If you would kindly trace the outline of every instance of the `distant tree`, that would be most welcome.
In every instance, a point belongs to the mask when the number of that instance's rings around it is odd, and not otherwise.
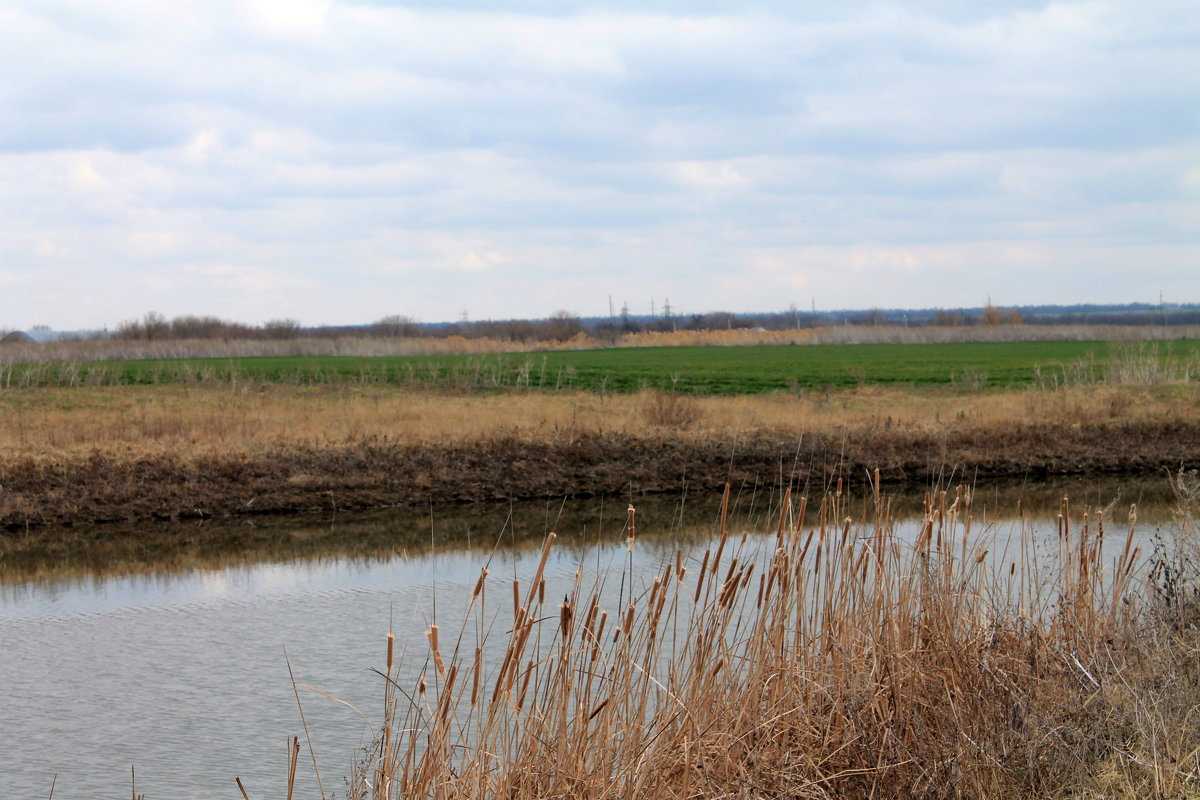
[[[997,307],[989,302],[983,309],[980,316],[980,323],[986,325],[992,326],[1010,324],[1017,324],[1021,322],[1021,314],[1015,310],[1005,310]]]
[[[980,324],[992,326],[1003,324],[1005,316],[1003,311],[989,302],[982,310],[980,316]]]
[[[933,324],[941,326],[958,326],[964,323],[963,317],[959,311],[939,309],[935,312],[933,319]]]
[[[154,340],[166,338],[169,330],[168,322],[162,314],[152,311],[145,314],[142,321],[143,330],[145,338],[149,340]]]
[[[558,310],[552,314],[545,324],[543,338],[553,341],[566,341],[583,330],[582,322],[579,316],[573,312],[565,310]]]
[[[396,314],[387,316],[375,322],[371,329],[378,335],[389,337],[411,337],[417,335],[418,331],[416,322],[411,316]]]
[[[881,326],[887,324],[887,318],[885,313],[878,308],[873,308],[864,315],[861,321],[861,324],[873,326]]]
[[[170,323],[170,337],[176,339],[209,339],[247,337],[250,333],[249,329],[242,325],[211,316],[203,316],[185,315],[173,318]]]
[[[141,320],[128,320],[120,323],[115,334],[117,338],[128,339],[139,339],[152,340],[166,338],[169,332],[169,325],[163,315],[152,311],[145,314]]]
[[[262,328],[267,337],[273,339],[290,339],[294,338],[299,334],[300,328],[300,324],[297,320],[288,318],[272,320],[263,323]]]

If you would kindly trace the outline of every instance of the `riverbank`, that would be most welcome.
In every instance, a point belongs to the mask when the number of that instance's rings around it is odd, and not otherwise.
[[[321,387],[301,389],[265,385],[253,387],[121,387],[13,392],[4,397],[8,410],[0,424],[0,525],[12,532],[50,525],[167,520],[578,496],[623,496],[678,491],[714,492],[724,485],[821,487],[840,477],[853,484],[877,469],[891,485],[927,485],[964,476],[972,480],[1161,472],[1200,462],[1200,399],[1193,385],[973,392],[876,388],[797,395],[687,398],[664,394],[512,393],[490,396],[397,393],[380,387]]]

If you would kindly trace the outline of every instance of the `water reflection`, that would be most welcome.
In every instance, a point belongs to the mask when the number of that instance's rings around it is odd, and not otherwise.
[[[496,547],[537,547],[548,530],[558,531],[563,546],[584,547],[622,534],[628,498],[598,498],[438,507],[426,510],[388,509],[365,513],[248,518],[133,526],[118,525],[35,530],[27,534],[0,534],[0,585],[36,583],[33,593],[55,593],[72,584],[99,584],[133,575],[146,576],[137,591],[153,591],[158,581],[190,583],[203,571],[239,572],[268,563],[294,564],[335,559],[371,563],[401,555],[412,556],[454,549],[485,553]],[[1066,479],[1036,483],[996,483],[973,487],[973,513],[980,522],[1009,519],[1020,513],[1033,517],[1054,517],[1065,495],[1076,512],[1109,508],[1108,517],[1120,521],[1134,502],[1143,521],[1163,520],[1173,499],[1165,477]],[[694,538],[711,532],[720,505],[719,493],[635,498],[640,526],[644,532]],[[774,524],[781,495],[772,487],[744,486],[733,489],[731,517],[733,526],[757,532]],[[918,514],[926,489],[887,492],[901,516]],[[869,493],[846,491],[852,516],[865,520],[871,514]]]
[[[257,521],[247,534],[242,525],[78,532],[40,547],[32,541],[6,545],[0,601],[0,670],[7,688],[0,710],[0,772],[15,797],[47,796],[52,776],[59,774],[55,797],[115,796],[128,791],[129,765],[137,765],[138,791],[150,797],[199,798],[234,790],[233,776],[240,776],[253,796],[282,795],[286,773],[284,740],[303,733],[284,655],[285,646],[298,681],[329,692],[371,716],[382,700],[380,681],[369,669],[381,666],[388,627],[397,632],[398,650],[419,669],[425,658],[424,632],[433,619],[441,620],[445,639],[452,640],[482,565],[489,564],[489,616],[477,624],[502,630],[511,611],[511,581],[532,575],[546,530],[561,534],[546,570],[548,598],[561,597],[579,573],[617,608],[616,594],[644,589],[667,561],[703,550],[715,533],[720,497],[638,499],[638,542],[632,562],[625,551],[625,500],[556,502],[414,513],[397,511],[334,519]],[[1080,520],[1084,507],[1112,507],[1107,523],[1122,540],[1128,502],[1139,502],[1140,535],[1148,538],[1166,517],[1166,481],[1113,484],[1075,481],[1051,485],[976,489],[973,508],[976,530],[1003,529],[1017,508],[1049,535],[1064,494]],[[305,713],[328,790],[349,772],[354,751],[370,737],[358,712],[301,688]],[[732,530],[772,534],[779,518],[779,494],[769,489],[746,487],[733,493]],[[921,508],[921,493],[893,496],[893,508],[914,513]],[[869,518],[870,500],[856,495],[845,506],[856,518]],[[297,796],[318,795],[311,771],[304,771]]]

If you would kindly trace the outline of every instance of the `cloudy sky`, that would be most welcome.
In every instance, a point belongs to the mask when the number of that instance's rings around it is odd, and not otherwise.
[[[626,302],[635,314],[668,301],[679,311],[919,307],[1091,302],[1200,301],[1200,19],[1194,0],[1095,2],[896,0],[831,2],[488,0],[330,2],[317,0],[9,0],[0,5],[0,328],[110,326],[146,313],[209,314],[250,323],[288,317],[309,324],[365,323],[395,313],[426,321],[547,316],[558,308],[598,316]]]

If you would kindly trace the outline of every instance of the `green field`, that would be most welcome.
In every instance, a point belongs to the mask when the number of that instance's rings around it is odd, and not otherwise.
[[[246,381],[295,384],[361,383],[451,389],[572,389],[625,392],[651,387],[706,395],[845,388],[866,385],[954,386],[966,388],[1049,386],[1105,381],[1120,371],[1145,373],[1160,380],[1192,380],[1200,367],[1200,340],[1182,340],[1164,344],[1112,344],[1097,341],[986,343],[633,348],[494,355],[383,357],[273,357],[20,364],[0,366],[0,388],[50,386],[128,385]]]

